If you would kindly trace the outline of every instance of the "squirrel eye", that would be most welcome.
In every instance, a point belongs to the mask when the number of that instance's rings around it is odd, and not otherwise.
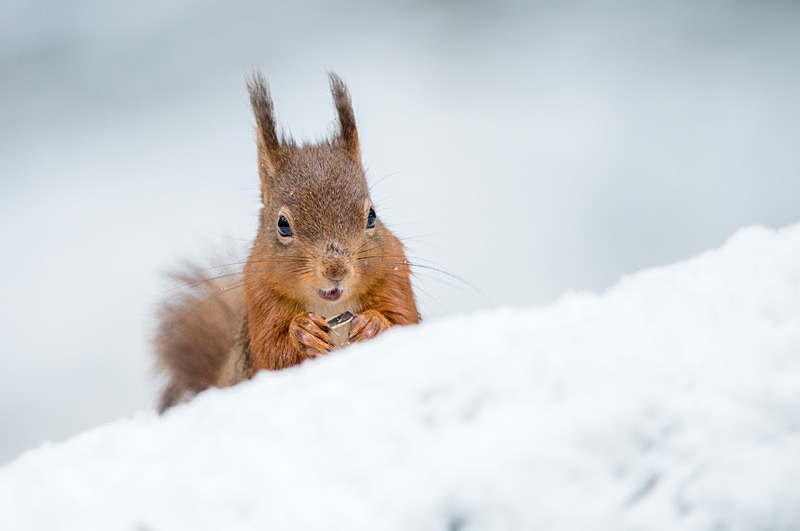
[[[283,237],[290,237],[294,235],[293,231],[288,221],[285,216],[280,216],[278,220],[278,230],[279,234]]]
[[[369,210],[367,221],[366,228],[374,228],[376,223],[376,214],[372,206]]]

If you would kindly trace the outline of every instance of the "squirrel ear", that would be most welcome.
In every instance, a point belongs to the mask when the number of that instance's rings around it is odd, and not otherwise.
[[[343,81],[334,72],[329,72],[331,91],[338,115],[339,123],[339,137],[349,155],[355,160],[360,162],[360,151],[357,128],[349,92]]]
[[[255,69],[251,78],[247,80],[247,85],[253,110],[257,124],[257,141],[259,157],[259,172],[265,180],[276,172],[280,159],[280,143],[277,135],[272,100],[269,92],[269,88],[261,72]]]

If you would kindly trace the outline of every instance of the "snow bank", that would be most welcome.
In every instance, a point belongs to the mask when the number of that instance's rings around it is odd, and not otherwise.
[[[251,529],[479,530],[800,529],[800,224],[777,232],[755,227],[739,232],[722,248],[677,265],[646,271],[625,279],[603,295],[570,294],[546,309],[504,310],[447,319],[389,333],[373,341],[287,371],[265,374],[235,388],[211,391],[159,418],[149,412],[84,433],[68,442],[30,451],[0,471],[0,529],[148,530]]]

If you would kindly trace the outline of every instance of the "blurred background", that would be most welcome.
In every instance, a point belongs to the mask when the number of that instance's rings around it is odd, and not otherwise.
[[[423,268],[415,280],[425,319],[493,306],[543,306],[569,290],[603,290],[627,273],[680,260],[722,243],[737,228],[756,223],[777,228],[800,220],[800,3],[788,1],[667,2],[513,1],[312,2],[147,0],[123,4],[82,0],[3,0],[0,39],[0,464],[46,440],[57,441],[111,419],[153,406],[159,386],[152,372],[148,340],[154,325],[154,307],[169,287],[162,274],[185,259],[205,259],[225,251],[242,260],[255,230],[259,204],[253,126],[243,79],[258,66],[270,81],[279,122],[298,139],[316,140],[333,131],[334,117],[325,71],[334,69],[351,87],[364,156],[380,217],[406,240],[412,259],[456,275],[474,286]]]

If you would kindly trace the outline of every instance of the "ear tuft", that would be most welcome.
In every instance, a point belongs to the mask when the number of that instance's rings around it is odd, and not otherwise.
[[[263,75],[259,70],[255,70],[251,78],[247,80],[247,86],[250,96],[251,103],[257,124],[257,140],[259,155],[259,170],[263,177],[268,177],[262,172],[274,173],[279,164],[280,156],[280,143],[277,136],[273,105],[268,86]]]
[[[336,109],[338,114],[339,126],[339,138],[349,155],[355,160],[360,162],[360,149],[357,128],[349,92],[343,81],[334,72],[329,72],[331,91]]]

